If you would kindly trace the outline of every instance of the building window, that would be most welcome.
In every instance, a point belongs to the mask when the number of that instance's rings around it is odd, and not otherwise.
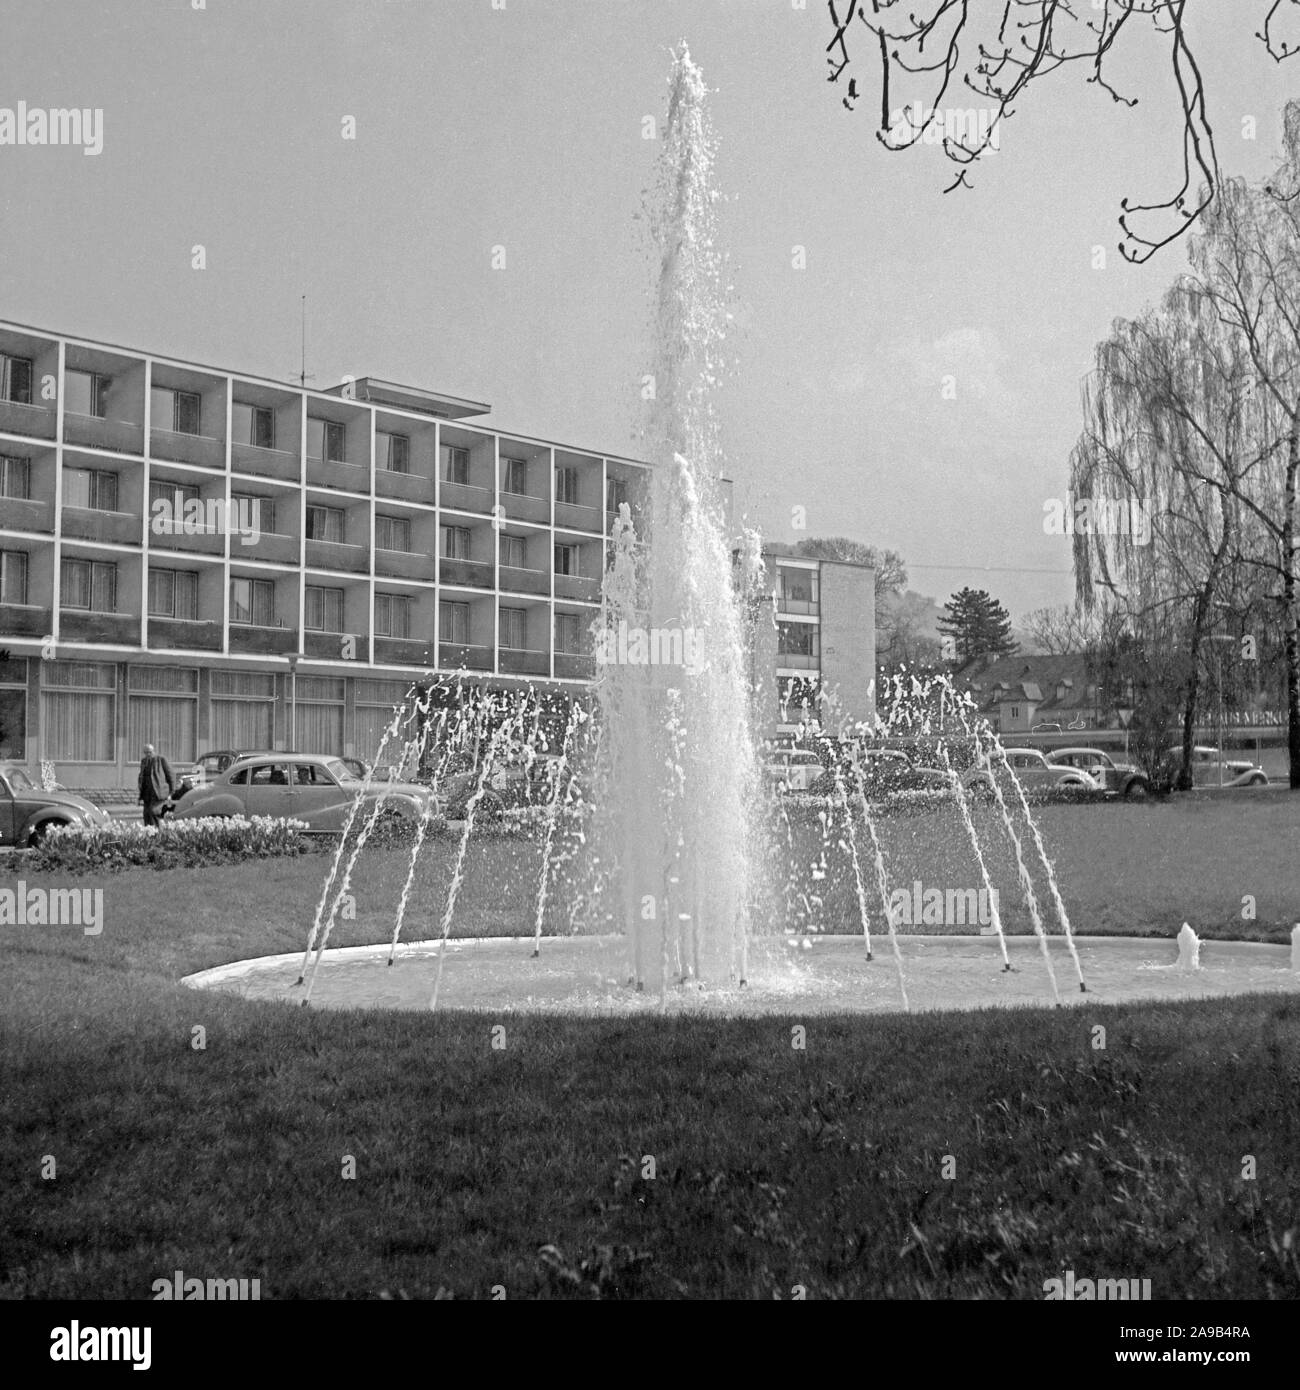
[[[307,421],[307,451],[309,460],[341,463],[346,462],[346,431],[344,425],[309,417]]]
[[[578,504],[579,492],[579,482],[578,469],[574,467],[561,467],[556,470],[555,478],[556,482],[555,500],[560,503],[572,505]]]
[[[816,658],[819,654],[819,627],[810,623],[778,623],[778,653],[782,655],[792,655]]]
[[[815,605],[819,603],[819,571],[782,567],[778,567],[778,592],[780,600],[786,603],[793,603]]]
[[[609,512],[617,512],[622,504],[629,502],[629,493],[627,481],[619,478],[609,477],[606,483],[606,507]]]
[[[113,664],[55,661],[44,664],[42,675],[42,707],[41,730],[42,756],[55,761],[96,762],[115,762],[115,728],[117,669]]]
[[[521,569],[526,568],[526,540],[522,537],[502,534],[500,538],[501,548],[500,556],[502,565],[507,567]]]
[[[1018,706],[1012,706],[1010,710],[1010,718],[1013,720],[1018,720],[1020,716],[1020,710]]]
[[[377,636],[404,639],[408,639],[411,634],[411,622],[412,600],[408,595],[375,594],[375,630]]]
[[[198,393],[154,387],[152,391],[152,426],[156,429],[196,436],[200,435],[201,407],[201,398]]]
[[[32,360],[0,353],[0,398],[15,403],[31,405],[32,371]]]
[[[318,506],[307,506],[306,511],[306,539],[339,543],[344,542],[344,512],[340,509]]]
[[[109,471],[64,467],[64,492],[63,501],[65,506],[98,511],[116,512],[118,504],[118,479],[116,473]]]
[[[567,654],[581,654],[581,618],[578,614],[557,613],[555,617],[555,643],[557,652]]]
[[[504,458],[502,462],[503,466],[503,477],[502,488],[505,493],[516,495],[527,495],[527,476],[528,466],[526,460],[517,458]]]
[[[0,456],[0,495],[12,499],[28,499],[30,495],[30,463],[27,458],[19,456]]]
[[[159,534],[184,531],[184,509],[187,502],[200,499],[200,490],[196,485],[177,483],[161,480],[152,480],[149,486],[150,513],[153,518],[155,505],[161,502],[166,506],[152,523]]]
[[[469,639],[470,616],[468,603],[444,601],[441,606],[441,614],[442,642],[463,645],[467,644]]]
[[[151,569],[149,573],[148,609],[149,616],[188,620],[197,620],[198,576],[195,572]]]
[[[502,607],[500,611],[500,646],[505,649],[524,650],[526,646],[526,609]]]
[[[27,582],[28,558],[26,552],[5,550],[0,552],[0,603],[6,604],[25,605],[27,601]]]
[[[67,370],[65,374],[65,407],[68,412],[76,415],[104,419],[107,415],[107,395],[111,383],[109,378],[90,372]]]
[[[408,474],[410,470],[409,447],[410,441],[407,435],[376,431],[376,450],[377,466],[380,470],[403,474]]]
[[[13,659],[0,656],[0,759],[23,763],[27,763],[27,662],[24,658]]]
[[[264,449],[274,449],[274,411],[268,407],[261,407],[235,402],[232,406],[232,429],[234,442]]]
[[[470,458],[468,449],[454,446],[444,446],[443,480],[449,483],[464,486],[469,485],[469,472]]]
[[[470,530],[464,527],[450,526],[443,526],[439,529],[441,533],[442,553],[444,558],[466,560],[470,558]]]
[[[376,532],[376,547],[383,550],[403,552],[410,552],[411,546],[410,520],[407,518],[377,515],[375,520]]]
[[[307,585],[305,589],[305,626],[307,630],[320,632],[339,633],[343,632],[343,589]]]
[[[270,627],[275,625],[275,594],[273,581],[242,578],[232,578],[230,598],[230,623],[235,624]]]
[[[575,576],[580,576],[580,550],[578,545],[566,543],[557,543],[554,548],[554,567],[556,575]]]
[[[115,563],[74,559],[63,559],[61,567],[61,608],[111,613],[116,611],[116,579],[117,567]]]
[[[275,504],[273,499],[256,495],[231,492],[231,507],[235,516],[244,515],[250,516],[256,520],[258,530],[264,534],[277,534]]]

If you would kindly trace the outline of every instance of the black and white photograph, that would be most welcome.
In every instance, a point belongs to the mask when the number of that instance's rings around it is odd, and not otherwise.
[[[360,1303],[837,1301],[890,1304],[871,1339],[918,1372],[978,1365],[1032,1375],[1048,1338],[1054,1365],[1270,1365],[1300,1280],[1300,0],[2,0],[0,150],[0,1333],[42,1378],[75,1361],[179,1377],[272,1365],[337,1372],[428,1343],[423,1320]]]

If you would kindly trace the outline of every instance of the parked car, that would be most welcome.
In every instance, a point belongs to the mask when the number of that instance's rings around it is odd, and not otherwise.
[[[1245,759],[1231,759],[1214,747],[1198,745],[1193,747],[1191,764],[1194,787],[1264,786],[1268,784],[1267,776],[1261,767]],[[1175,778],[1182,764],[1183,756],[1181,746],[1175,746],[1165,752]]]
[[[18,764],[0,764],[0,845],[24,847],[38,845],[52,827],[62,825],[85,826],[108,824],[112,818],[102,808],[79,796],[65,791],[46,792],[33,782],[24,768]]]
[[[1150,780],[1138,766],[1129,763],[1117,762],[1103,750],[1092,748],[1065,748],[1054,750],[1047,755],[1048,761],[1055,766],[1075,768],[1087,774],[1099,789],[1127,798],[1139,798],[1148,795],[1151,789]]]
[[[342,760],[324,755],[276,753],[239,758],[209,786],[194,789],[179,801],[173,816],[177,819],[241,816],[289,817],[305,821],[312,832],[341,832],[353,802],[361,795],[366,810],[382,796],[385,813],[409,821],[417,820],[431,807],[431,814],[438,812],[438,799],[431,789],[407,783],[386,782],[364,791]]]
[[[202,754],[194,765],[195,774],[189,778],[195,787],[209,784],[228,769],[234,762],[242,758],[256,756],[270,756],[277,750],[263,749],[239,750],[223,749]],[[178,775],[180,770],[174,768]]]
[[[544,803],[548,799],[559,764],[558,756],[537,755],[531,761],[515,758],[500,762],[489,771],[484,781],[484,789],[476,810],[476,819],[490,821],[501,819],[506,810]],[[454,820],[464,819],[469,801],[478,785],[480,769],[467,757],[459,757],[452,762],[444,773],[439,792],[448,818]]]
[[[1026,791],[1042,792],[1065,788],[1095,791],[1096,785],[1089,774],[1077,768],[1053,765],[1039,749],[1007,748],[1005,752],[1007,762]],[[994,758],[992,772],[987,755],[965,774],[963,781],[966,788],[977,794],[992,794],[992,781],[994,772],[1005,781],[1006,772],[1000,757]]]
[[[806,750],[779,747],[768,750],[763,767],[764,779],[770,789],[780,792],[809,792],[823,775],[825,770],[822,761],[816,754]]]

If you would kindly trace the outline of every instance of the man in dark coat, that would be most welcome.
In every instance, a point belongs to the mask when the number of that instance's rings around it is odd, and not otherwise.
[[[139,775],[139,800],[143,807],[143,821],[146,826],[155,826],[161,823],[166,803],[173,795],[177,781],[165,757],[156,754],[153,744],[146,744],[143,749]]]

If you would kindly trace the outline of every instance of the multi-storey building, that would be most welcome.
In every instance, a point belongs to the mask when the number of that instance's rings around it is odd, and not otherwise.
[[[460,674],[497,686],[533,684],[582,692],[594,678],[592,623],[599,615],[609,533],[622,501],[637,512],[648,478],[644,462],[505,432],[483,422],[489,405],[364,377],[322,391],[0,321],[0,758],[53,763],[64,786],[129,786],[144,742],[183,762],[211,749],[279,747],[373,758],[393,708],[417,677]],[[859,718],[874,662],[869,569],[782,557],[777,567],[778,639],[763,659],[780,678],[813,677],[838,691]],[[781,718],[774,682],[771,717]]]
[[[488,405],[366,378],[319,391],[10,323],[0,327],[0,757],[53,762],[65,785],[128,784],[144,741],[183,761],[211,748],[280,746],[372,757],[391,710],[417,674],[467,672],[497,684],[536,682],[580,689],[593,677],[590,626],[598,614],[608,532],[621,501],[636,504],[645,464],[503,432],[480,423]]]

